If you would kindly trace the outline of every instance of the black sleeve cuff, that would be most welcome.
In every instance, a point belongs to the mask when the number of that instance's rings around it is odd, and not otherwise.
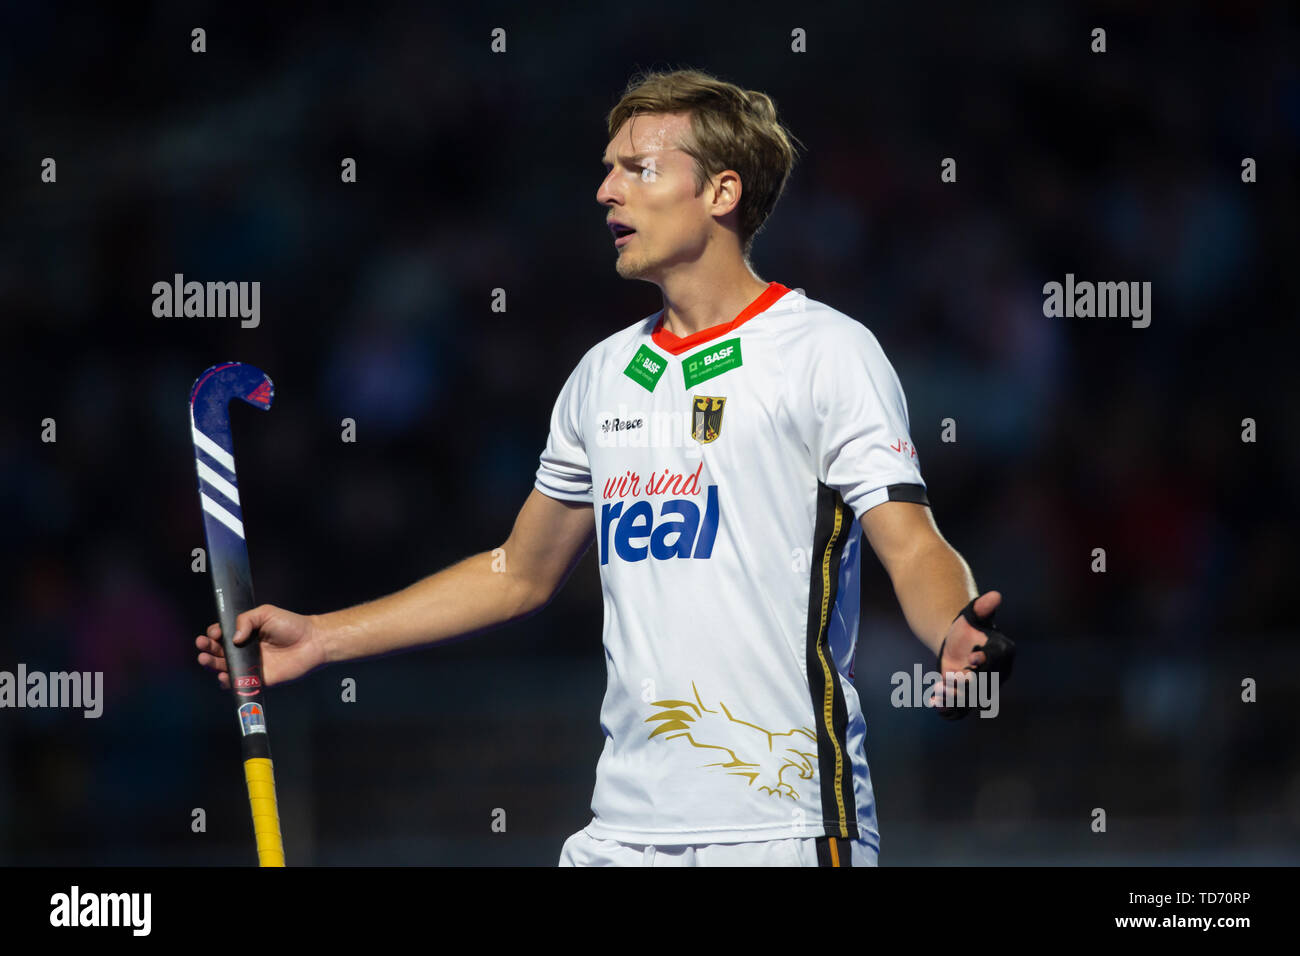
[[[888,501],[901,501],[920,504],[929,507],[930,505],[924,485],[911,483],[900,483],[887,486]]]

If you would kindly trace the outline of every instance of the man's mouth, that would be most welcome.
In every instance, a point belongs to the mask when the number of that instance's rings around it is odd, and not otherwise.
[[[616,221],[610,221],[609,227],[614,236],[614,241],[616,248],[627,243],[635,232],[634,228]]]

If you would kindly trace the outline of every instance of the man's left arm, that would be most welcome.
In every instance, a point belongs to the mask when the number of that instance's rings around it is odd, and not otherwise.
[[[868,510],[860,519],[864,534],[886,570],[909,626],[931,653],[937,655],[941,644],[962,608],[978,595],[976,585],[967,563],[939,533],[929,506],[905,501],[887,501]]]

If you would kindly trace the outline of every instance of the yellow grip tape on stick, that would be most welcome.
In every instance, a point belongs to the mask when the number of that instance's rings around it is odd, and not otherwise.
[[[260,757],[246,759],[244,764],[255,834],[260,867],[285,867],[285,858],[280,830],[272,764],[269,758]]]

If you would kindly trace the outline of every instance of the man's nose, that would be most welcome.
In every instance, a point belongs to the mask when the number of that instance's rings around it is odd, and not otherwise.
[[[596,193],[596,200],[598,204],[605,205],[614,202],[621,201],[621,196],[617,195],[611,187],[612,171],[602,182]]]

